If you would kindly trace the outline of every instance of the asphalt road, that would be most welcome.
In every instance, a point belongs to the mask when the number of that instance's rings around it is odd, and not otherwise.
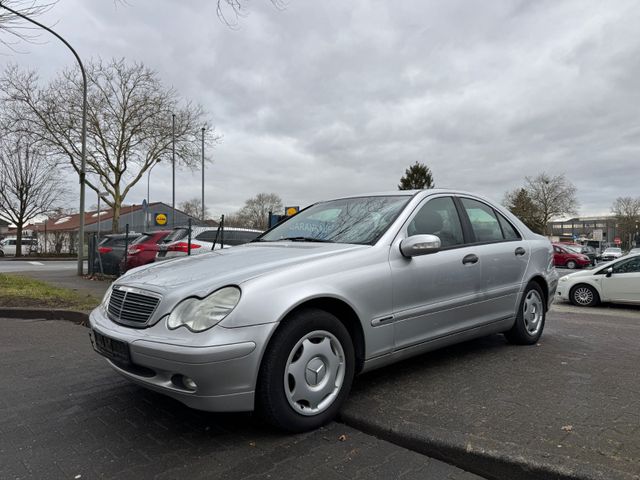
[[[35,271],[56,271],[77,270],[77,261],[73,260],[48,261],[28,260],[15,260],[7,258],[0,258],[0,273],[13,273]],[[86,272],[87,265],[86,260],[83,264]]]

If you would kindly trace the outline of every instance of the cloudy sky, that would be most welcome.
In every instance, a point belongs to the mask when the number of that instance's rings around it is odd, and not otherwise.
[[[206,203],[214,215],[233,212],[257,192],[278,192],[285,204],[304,206],[314,201],[347,194],[395,189],[406,167],[416,161],[428,164],[434,175],[436,186],[466,189],[501,201],[505,191],[521,185],[526,177],[540,173],[565,174],[577,187],[581,215],[607,213],[616,196],[640,196],[640,3],[633,1],[475,1],[289,0],[285,9],[277,9],[267,0],[247,1],[248,15],[231,29],[216,17],[215,0],[127,0],[125,7],[108,0],[61,0],[43,20],[52,25],[76,47],[82,57],[119,57],[146,63],[186,98],[204,105],[223,140],[210,154],[214,162],[206,170]],[[52,39],[45,44],[23,46],[24,54],[2,53],[0,64],[12,62],[39,69],[44,79],[72,63],[68,52]],[[151,201],[171,202],[171,171],[161,163],[152,173]],[[179,172],[177,202],[200,196],[200,172]],[[140,203],[146,195],[146,180],[127,199],[127,203]],[[86,204],[96,203],[91,192]]]

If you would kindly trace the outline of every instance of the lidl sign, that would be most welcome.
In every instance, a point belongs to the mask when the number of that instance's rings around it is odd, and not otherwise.
[[[167,224],[167,215],[163,213],[159,213],[155,214],[155,224],[159,226],[163,226]]]

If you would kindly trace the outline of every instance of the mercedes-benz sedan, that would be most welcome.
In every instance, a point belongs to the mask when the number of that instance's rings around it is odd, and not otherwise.
[[[130,271],[116,281],[90,319],[92,343],[116,371],[135,383],[168,395],[192,407],[212,411],[259,411],[274,425],[294,432],[316,428],[334,418],[350,389],[355,374],[454,343],[502,332],[511,343],[536,344],[543,331],[546,312],[555,294],[557,279],[550,241],[534,233],[502,207],[474,194],[447,190],[423,190],[357,196],[316,203],[258,237],[254,242],[225,250],[153,264]]]

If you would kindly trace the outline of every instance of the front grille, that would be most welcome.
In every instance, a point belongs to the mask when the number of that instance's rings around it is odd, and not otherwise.
[[[114,286],[112,290],[108,307],[109,318],[115,322],[130,326],[139,327],[143,327],[147,325],[158,305],[160,301],[160,297],[145,293],[139,290],[128,287]]]

